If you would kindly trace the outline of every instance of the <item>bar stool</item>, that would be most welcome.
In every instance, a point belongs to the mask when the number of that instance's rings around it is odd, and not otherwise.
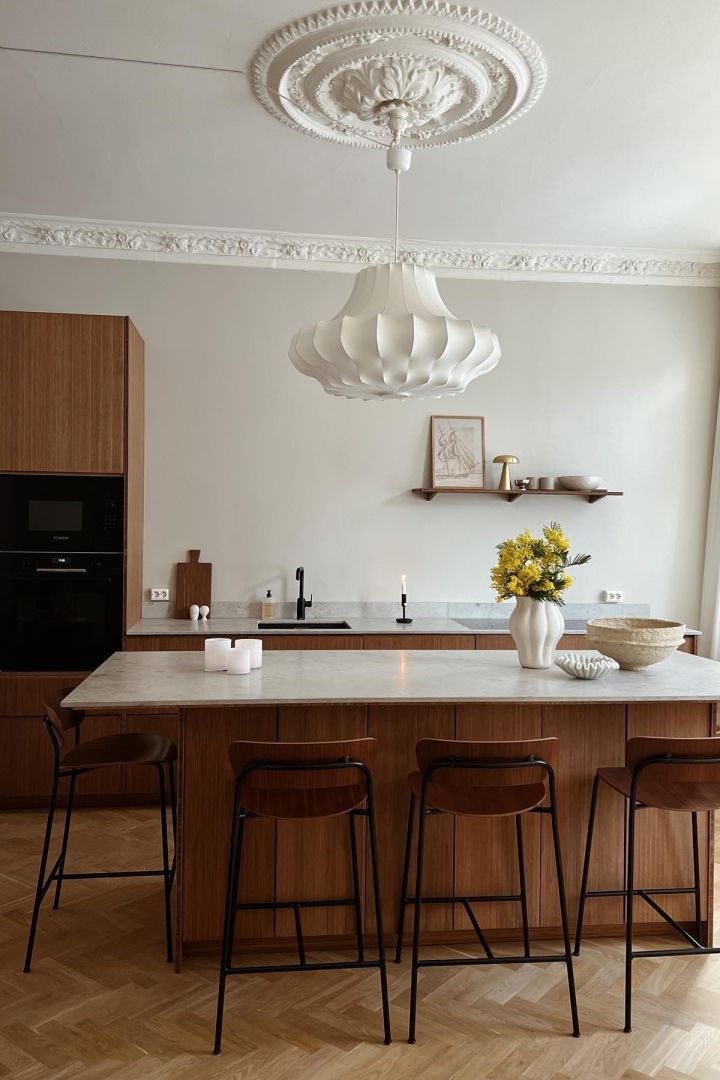
[[[720,953],[720,948],[705,947],[702,942],[700,869],[697,813],[720,809],[720,741],[715,738],[663,738],[644,736],[627,740],[624,767],[605,767],[597,769],[592,790],[576,931],[574,954],[579,956],[586,900],[593,897],[621,896],[625,898],[626,939],[625,960],[625,1032],[632,1031],[632,961],[638,958]],[[635,825],[636,812],[648,808],[690,813],[691,819],[694,883],[691,887],[635,889],[634,882]],[[587,886],[599,785],[601,781],[624,797],[626,808],[626,849],[625,888],[612,890],[588,890]],[[640,897],[688,943],[685,948],[633,950],[633,910],[635,896]],[[652,894],[659,895],[693,894],[695,902],[695,938],[690,934],[652,898]]]
[[[219,977],[214,1053],[220,1055],[226,980],[228,975],[357,968],[379,968],[385,1044],[391,1044],[391,1034],[382,920],[372,776],[376,742],[372,737],[334,742],[276,743],[237,741],[229,746],[231,765],[236,778],[228,866],[223,938]],[[354,896],[350,899],[335,899],[255,903],[237,903],[237,897],[245,822],[255,819],[268,818],[297,820],[329,817],[347,815]],[[232,966],[236,911],[293,909],[299,962],[292,965]],[[307,963],[299,913],[303,908],[348,906],[354,908],[358,960],[341,962]],[[365,959],[362,936],[361,900],[355,825],[357,817],[367,819],[373,882],[378,960]]]
[[[166,933],[167,962],[173,961],[171,908],[170,900],[175,871],[175,849],[171,866],[169,862],[164,767],[168,770],[174,849],[176,834],[176,793],[174,768],[177,752],[176,744],[168,738],[150,733],[131,733],[102,736],[81,744],[79,731],[85,714],[61,707],[60,702],[69,690],[44,705],[43,721],[52,743],[54,758],[54,771],[45,833],[24,967],[26,973],[30,971],[40,906],[53,881],[56,882],[53,909],[58,909],[63,880],[159,876],[163,878]],[[154,766],[158,769],[159,783],[163,869],[155,870],[79,873],[66,873],[65,868],[76,781],[78,776],[108,767],[133,764]],[[69,782],[65,819],[60,854],[46,877],[49,849],[60,781],[67,778]],[[68,750],[65,746],[66,733],[74,729],[74,745]]]
[[[484,742],[430,739],[421,740],[415,749],[420,770],[409,775],[410,798],[395,960],[400,963],[406,906],[414,903],[410,1010],[408,1043],[416,1042],[418,970],[422,967],[562,962],[566,964],[573,1034],[576,1038],[580,1035],[557,818],[555,781],[552,763],[556,759],[557,738],[541,738],[506,742]],[[515,816],[519,879],[519,894],[427,897],[422,895],[425,830],[426,818],[445,813],[483,817]],[[526,813],[549,815],[551,821],[564,946],[563,954],[530,955],[522,824],[521,817]],[[479,958],[419,959],[421,908],[424,903],[450,903],[463,905],[485,954]],[[523,955],[498,957],[493,953],[471,908],[473,902],[520,902],[523,928]],[[415,804],[419,799],[419,807],[415,897],[407,897]]]

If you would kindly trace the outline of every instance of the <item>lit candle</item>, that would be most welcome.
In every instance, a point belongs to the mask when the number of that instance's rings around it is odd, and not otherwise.
[[[237,639],[235,642],[235,648],[244,648],[249,650],[251,667],[254,669],[262,667],[262,639]]]
[[[404,573],[401,576],[401,593],[404,598],[407,594],[407,577]]]
[[[231,640],[226,638],[211,638],[206,640],[205,645],[205,671],[226,671],[228,663],[228,657],[231,650]]]
[[[227,669],[229,674],[239,675],[240,674],[249,674],[251,666],[251,654],[249,649],[244,647],[238,647],[236,642],[236,646],[229,651],[228,656]]]

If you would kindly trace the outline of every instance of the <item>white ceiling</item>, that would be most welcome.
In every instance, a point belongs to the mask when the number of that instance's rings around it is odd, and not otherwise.
[[[535,38],[547,58],[550,80],[538,104],[516,124],[473,143],[417,154],[403,191],[401,231],[405,237],[426,240],[712,249],[720,247],[720,4],[715,0],[499,0],[492,8]],[[242,74],[0,50],[0,211],[61,216],[378,237],[391,234],[393,211],[392,180],[380,153],[330,145],[287,129],[261,109]],[[317,9],[311,0],[0,0],[0,46],[246,70],[257,44],[278,25]]]

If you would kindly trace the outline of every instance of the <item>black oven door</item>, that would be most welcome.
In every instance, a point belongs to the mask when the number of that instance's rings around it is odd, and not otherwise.
[[[29,555],[0,554],[0,602],[3,613],[0,632],[0,669],[7,671],[88,671],[94,669],[122,646],[122,556]]]
[[[121,552],[123,548],[123,477],[2,474],[0,478],[0,550],[20,552]]]

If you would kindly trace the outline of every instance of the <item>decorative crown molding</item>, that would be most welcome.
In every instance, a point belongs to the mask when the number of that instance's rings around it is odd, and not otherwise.
[[[227,228],[218,229],[0,213],[0,251],[59,254],[234,266],[356,271],[364,266],[392,261],[394,249],[389,241],[370,238],[311,235]],[[446,272],[446,276],[535,281],[586,281],[594,283],[663,284],[716,287],[720,285],[720,251],[666,251],[651,249],[608,249],[565,246],[506,245],[409,241],[400,244],[400,260]]]

